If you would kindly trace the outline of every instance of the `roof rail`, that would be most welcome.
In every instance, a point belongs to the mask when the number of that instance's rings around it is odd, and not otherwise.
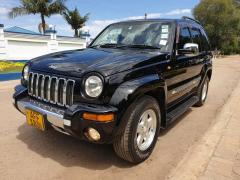
[[[198,21],[194,19],[187,16],[183,16],[182,19],[189,20],[196,22],[196,23],[201,25],[202,24]]]

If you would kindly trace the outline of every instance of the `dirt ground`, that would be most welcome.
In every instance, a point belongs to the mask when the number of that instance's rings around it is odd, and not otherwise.
[[[102,179],[106,180],[111,179],[117,180],[128,179],[134,180],[135,179],[155,179],[159,180],[165,178],[184,156],[192,146],[198,142],[210,126],[214,125],[216,115],[219,113],[240,80],[240,56],[235,56],[227,58],[214,60],[214,67],[212,80],[210,86],[208,99],[205,106],[201,108],[192,108],[187,112],[159,136],[158,142],[153,153],[149,159],[140,165],[133,166],[116,157],[111,145],[95,145],[80,141],[73,138],[54,131],[50,131],[43,133],[38,130],[28,126],[25,122],[25,117],[13,108],[11,98],[14,86],[17,82],[16,81],[0,83],[0,174],[0,179],[63,179],[79,179],[83,180],[94,179]]]

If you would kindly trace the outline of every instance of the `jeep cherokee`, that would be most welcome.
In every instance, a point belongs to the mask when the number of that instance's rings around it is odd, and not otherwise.
[[[149,157],[153,150],[161,130],[165,128],[192,106],[202,106],[206,101],[209,83],[212,73],[212,56],[208,39],[203,27],[196,20],[185,17],[181,19],[151,19],[126,21],[112,24],[105,28],[92,42],[86,49],[72,50],[45,55],[31,60],[25,66],[22,73],[21,84],[15,87],[14,102],[15,107],[26,116],[27,123],[43,131],[51,128],[71,136],[94,143],[108,143],[112,144],[117,155],[127,161],[134,163],[140,163]]]

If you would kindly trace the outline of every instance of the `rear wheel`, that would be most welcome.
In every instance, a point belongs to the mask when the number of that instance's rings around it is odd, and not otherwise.
[[[207,98],[208,91],[209,85],[209,79],[207,76],[204,80],[203,84],[201,85],[199,91],[198,89],[198,93],[199,101],[194,105],[199,107],[202,106],[203,106]]]
[[[122,133],[116,140],[113,145],[114,145],[114,149],[117,155],[121,158],[127,161],[134,163],[139,163],[143,161],[149,157],[153,150],[157,140],[159,134],[160,126],[160,109],[156,100],[149,96],[144,96],[139,100],[131,105],[126,112],[122,120],[126,120],[127,122]]]

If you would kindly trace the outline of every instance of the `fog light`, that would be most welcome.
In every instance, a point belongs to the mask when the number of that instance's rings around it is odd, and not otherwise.
[[[95,141],[99,141],[101,137],[100,138],[100,134],[96,129],[92,128],[88,128],[86,132],[85,133],[85,134],[89,140]]]

